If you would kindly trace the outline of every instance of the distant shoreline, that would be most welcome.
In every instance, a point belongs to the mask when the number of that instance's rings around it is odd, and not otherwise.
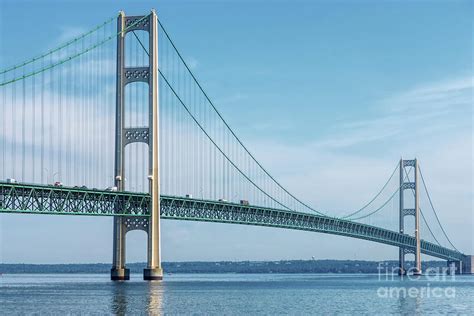
[[[193,273],[220,273],[224,274],[229,273],[239,274],[286,273],[318,273],[333,274],[356,273],[363,274],[378,273],[380,269],[386,269],[390,270],[398,266],[398,261],[394,260],[384,261],[340,260],[283,260],[279,261],[204,261],[184,262],[163,262],[162,266],[166,273],[188,274]],[[111,263],[73,264],[15,264],[0,264],[0,274],[45,274],[52,273],[59,274],[63,273],[92,274],[110,273]],[[423,264],[423,271],[429,267],[434,268],[443,268],[447,266],[446,261],[425,261]],[[131,273],[141,273],[146,266],[146,263],[131,263],[127,265]],[[412,266],[413,262],[408,262],[408,266]]]

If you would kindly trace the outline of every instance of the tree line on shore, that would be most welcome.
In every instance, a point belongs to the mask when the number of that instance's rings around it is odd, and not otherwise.
[[[385,271],[393,271],[398,265],[398,261],[394,260],[386,261],[340,260],[281,260],[279,261],[217,261],[213,262],[205,261],[175,262],[163,262],[162,267],[166,273],[378,273],[380,270]],[[31,273],[109,273],[111,267],[110,263],[93,263],[89,264],[0,264],[0,273],[6,274]],[[423,264],[423,270],[430,268],[441,268],[446,267],[446,261],[425,261]],[[130,263],[126,265],[132,273],[141,273],[146,266],[146,263]],[[413,262],[407,262],[407,267],[413,266]]]

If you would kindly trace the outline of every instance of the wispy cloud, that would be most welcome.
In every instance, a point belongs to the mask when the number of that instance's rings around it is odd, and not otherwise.
[[[409,91],[387,98],[385,102],[390,110],[395,113],[410,111],[414,109],[419,110],[425,110],[431,112],[441,112],[444,108],[451,111],[472,105],[472,98],[474,82],[474,77],[468,76],[466,77],[458,78],[451,80],[439,82],[424,86],[417,87]]]
[[[446,130],[461,126],[471,126],[473,85],[473,77],[466,77],[440,83],[429,84],[379,100],[376,104],[375,111],[370,118],[353,122],[343,122],[333,128],[330,136],[317,142],[320,147],[337,149],[380,141],[401,141],[408,137],[427,136],[435,131]]]

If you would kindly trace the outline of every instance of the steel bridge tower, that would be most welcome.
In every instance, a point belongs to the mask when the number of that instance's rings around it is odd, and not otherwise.
[[[418,178],[418,163],[417,159],[411,160],[405,160],[401,159],[399,168],[400,170],[400,184],[399,217],[399,229],[401,234],[405,234],[405,226],[404,220],[406,216],[415,216],[415,229],[414,233],[415,241],[415,250],[401,247],[399,249],[399,275],[406,275],[407,271],[405,268],[405,255],[409,253],[414,253],[415,257],[415,266],[413,270],[413,275],[421,275],[422,271],[421,266],[421,250],[420,227],[420,214],[419,201]],[[405,208],[404,190],[414,190],[414,204],[413,208]],[[405,182],[405,175],[408,175],[407,168],[413,168],[415,173],[414,178],[414,182]]]
[[[125,147],[129,144],[136,142],[146,143],[148,147],[149,166],[148,173],[149,192],[151,196],[150,217],[146,219],[127,218],[118,216],[114,217],[113,260],[113,266],[111,270],[111,280],[129,280],[129,270],[125,265],[125,236],[128,231],[138,229],[146,231],[148,235],[147,250],[147,267],[144,271],[144,280],[161,280],[163,275],[161,266],[160,227],[160,198],[159,175],[159,128],[158,67],[158,37],[157,16],[154,10],[147,16],[125,16],[124,12],[120,12],[117,21],[118,34],[117,41],[117,73],[116,110],[115,157],[115,185],[119,191],[123,191],[125,187],[125,174],[124,165]],[[134,82],[144,82],[148,84],[148,126],[125,127],[125,106],[131,106],[125,104],[124,92],[125,86]],[[149,33],[149,45],[148,49],[149,61],[148,66],[142,67],[125,67],[125,42],[126,34],[136,30],[144,31]]]

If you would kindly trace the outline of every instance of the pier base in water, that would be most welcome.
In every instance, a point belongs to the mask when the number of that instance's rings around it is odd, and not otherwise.
[[[111,280],[115,281],[128,280],[130,279],[130,270],[125,268],[121,268],[117,269],[116,268],[112,268],[111,271]]]
[[[469,274],[474,275],[474,255],[467,255],[463,261],[462,264],[462,273],[465,274]]]
[[[163,278],[163,271],[161,268],[157,268],[149,269],[151,268],[148,268],[144,269],[144,275],[143,273],[144,279],[145,280],[150,280],[148,281],[157,280],[162,280]]]

